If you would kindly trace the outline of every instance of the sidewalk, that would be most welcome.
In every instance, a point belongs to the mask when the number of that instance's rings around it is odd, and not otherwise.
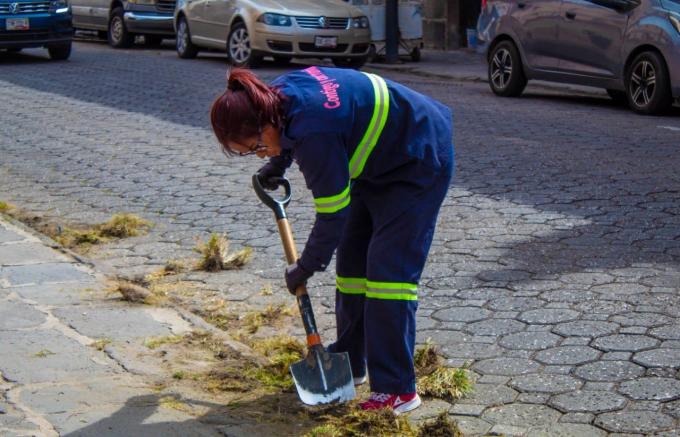
[[[4,437],[25,436],[201,436],[223,435],[212,427],[198,422],[194,416],[163,405],[172,405],[167,401],[187,396],[180,393],[164,391],[154,384],[154,368],[141,368],[135,348],[142,348],[146,337],[184,334],[193,326],[173,309],[128,304],[105,293],[106,283],[90,267],[51,247],[49,242],[0,216],[0,435]]]
[[[423,50],[421,62],[413,62],[407,57],[401,57],[402,64],[387,64],[380,62],[367,63],[367,68],[379,70],[389,70],[438,79],[447,79],[457,81],[487,83],[487,65],[483,55],[466,49],[444,51],[440,50]],[[604,90],[597,88],[582,86],[541,81],[530,81],[528,86],[552,90],[573,92],[590,95],[606,97],[607,95]]]

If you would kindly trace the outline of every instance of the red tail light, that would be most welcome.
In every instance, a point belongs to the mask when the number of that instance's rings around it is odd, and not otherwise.
[[[481,9],[483,12],[486,8],[487,4],[487,0],[481,0]]]

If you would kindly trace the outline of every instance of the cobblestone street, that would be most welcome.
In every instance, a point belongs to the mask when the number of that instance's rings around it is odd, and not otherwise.
[[[498,434],[540,436],[680,436],[680,109],[665,117],[641,117],[601,96],[530,85],[522,99],[499,99],[482,83],[448,81],[367,68],[438,99],[453,108],[456,175],[443,209],[419,292],[418,341],[440,344],[451,366],[467,366],[478,375],[474,393],[453,405],[450,411],[468,435]],[[223,231],[235,247],[253,246],[255,259],[242,270],[195,277],[223,293],[225,300],[262,305],[261,287],[271,283],[276,301],[293,303],[283,284],[284,259],[274,219],[253,193],[249,179],[262,162],[222,156],[209,126],[208,109],[225,84],[226,62],[220,55],[204,55],[193,61],[179,60],[172,49],[114,50],[102,43],[78,42],[70,62],[49,62],[38,50],[0,57],[0,199],[41,215],[92,224],[104,222],[115,212],[133,212],[157,224],[148,235],[111,243],[92,255],[96,269],[106,274],[132,276],[157,269],[171,259],[190,257],[198,239]],[[297,169],[288,172],[295,192],[288,212],[301,249],[314,219],[312,200]],[[317,305],[327,341],[333,338],[334,275],[332,271],[314,276],[309,287]],[[268,80],[287,70],[267,64],[257,72]]]

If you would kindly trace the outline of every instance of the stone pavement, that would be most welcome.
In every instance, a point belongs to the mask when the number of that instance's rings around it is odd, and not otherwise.
[[[440,80],[383,69],[382,74],[441,100],[454,109],[457,172],[444,206],[419,293],[418,340],[434,339],[453,365],[467,365],[480,376],[474,394],[449,408],[470,436],[490,432],[534,436],[671,436],[679,434],[680,398],[678,371],[680,367],[680,164],[677,111],[666,117],[640,117],[606,99],[563,90],[529,87],[521,99],[498,99],[479,81]],[[0,148],[0,198],[43,215],[90,223],[103,222],[114,212],[131,211],[157,223],[149,235],[109,244],[92,256],[98,268],[128,274],[156,269],[170,259],[190,255],[196,239],[215,231],[228,233],[233,245],[255,247],[255,259],[242,271],[190,278],[224,295],[224,300],[259,305],[289,298],[282,288],[283,259],[271,216],[253,196],[247,181],[260,162],[225,158],[216,149],[205,114],[217,90],[224,88],[224,59],[208,53],[193,61],[178,60],[171,50],[112,50],[105,46],[78,43],[70,63],[49,64],[37,55],[18,55],[3,61],[0,82]],[[313,221],[313,209],[300,175],[294,170],[289,174],[296,189],[290,214],[296,234],[303,237]],[[310,287],[316,302],[324,307],[325,338],[332,338],[333,277],[331,272],[315,276]],[[284,71],[267,65],[258,72],[267,80]],[[270,284],[274,295],[265,299],[259,291]],[[148,78],[144,84],[119,77]],[[114,92],[103,83],[117,83]]]
[[[50,247],[50,242],[0,218],[0,437],[55,436],[205,436],[222,435],[213,428],[196,421],[195,417],[172,408],[165,408],[158,390],[154,389],[151,375],[140,376],[121,365],[124,359],[111,357],[117,350],[107,346],[96,348],[97,342],[142,344],[146,337],[186,333],[191,325],[173,310],[129,305],[105,295],[103,279],[88,266],[61,252]]]

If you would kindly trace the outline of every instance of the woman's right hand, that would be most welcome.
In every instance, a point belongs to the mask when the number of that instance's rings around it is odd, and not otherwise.
[[[276,190],[279,185],[277,179],[282,177],[285,173],[285,168],[281,168],[270,160],[262,167],[257,171],[257,177],[262,187],[268,190]]]

